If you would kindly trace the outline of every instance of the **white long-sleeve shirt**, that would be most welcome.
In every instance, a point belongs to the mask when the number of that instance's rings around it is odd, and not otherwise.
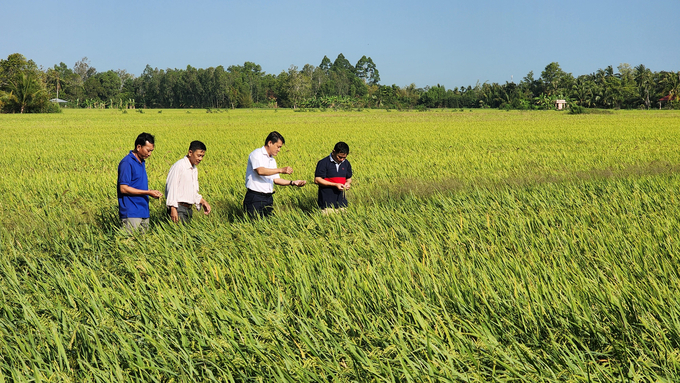
[[[196,205],[197,209],[200,210],[200,202],[202,197],[199,193],[198,172],[197,167],[191,164],[187,157],[183,157],[172,166],[167,177],[165,190],[167,207],[178,207],[178,202]]]

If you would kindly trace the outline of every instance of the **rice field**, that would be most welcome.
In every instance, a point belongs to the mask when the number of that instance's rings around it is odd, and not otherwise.
[[[680,374],[680,152],[680,113],[676,111],[616,111],[611,114],[571,115],[554,111],[530,112],[488,110],[307,112],[284,110],[235,110],[207,113],[203,110],[146,110],[142,113],[104,110],[67,110],[57,115],[0,115],[0,127],[5,143],[0,150],[0,238],[0,382],[180,382],[201,381],[234,382],[544,382],[677,381]],[[189,226],[177,226],[167,221],[163,201],[152,200],[150,232],[132,237],[119,231],[115,188],[117,163],[132,149],[135,136],[144,131],[156,135],[156,148],[147,164],[150,187],[163,191],[168,168],[186,153],[190,140],[202,140],[209,150],[199,168],[200,191],[213,208],[211,216],[196,215]],[[276,187],[274,216],[264,220],[248,220],[241,211],[247,155],[274,129],[287,139],[277,163],[295,168],[291,178],[309,181],[303,189]],[[355,179],[347,195],[351,207],[342,214],[321,215],[316,209],[315,165],[340,140],[348,142]]]

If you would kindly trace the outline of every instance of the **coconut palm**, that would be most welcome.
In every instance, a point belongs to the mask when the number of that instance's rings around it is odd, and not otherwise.
[[[579,76],[575,81],[572,86],[572,90],[571,95],[576,101],[578,105],[586,107],[590,107],[592,103],[591,101],[593,97],[593,81],[588,80],[586,76]]]
[[[11,93],[7,93],[1,90],[0,91],[0,109],[1,111],[4,107],[4,105],[8,103],[12,95]]]
[[[650,97],[650,92],[652,89],[654,81],[652,71],[641,64],[637,66],[636,65],[634,74],[635,80],[646,108],[646,109],[650,109],[651,104]]]
[[[62,75],[59,70],[53,68],[49,68],[46,73],[47,77],[47,83],[52,86],[53,86],[56,91],[56,98],[59,98],[59,93],[64,87],[66,80]]]
[[[16,80],[10,83],[9,88],[10,92],[7,103],[12,110],[19,110],[22,114],[29,109],[42,107],[47,99],[46,92],[38,80],[30,73],[21,73],[17,75]]]
[[[669,96],[669,100],[680,100],[680,72],[665,72],[661,81],[665,95]]]

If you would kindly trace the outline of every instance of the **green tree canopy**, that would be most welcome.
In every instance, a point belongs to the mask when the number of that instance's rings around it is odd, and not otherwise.
[[[355,66],[355,74],[366,83],[373,85],[379,83],[380,79],[379,73],[376,66],[371,58],[364,55],[360,59]]]

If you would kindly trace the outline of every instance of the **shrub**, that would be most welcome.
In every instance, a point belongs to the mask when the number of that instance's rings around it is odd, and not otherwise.
[[[58,103],[48,102],[47,101],[39,110],[40,113],[62,113],[62,108]]]
[[[570,114],[580,114],[587,113],[587,111],[585,107],[578,105],[572,105],[570,109]]]

